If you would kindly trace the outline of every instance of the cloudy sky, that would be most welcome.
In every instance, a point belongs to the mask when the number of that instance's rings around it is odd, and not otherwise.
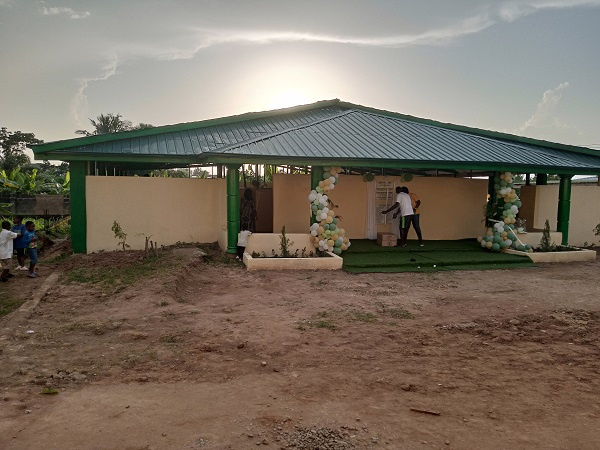
[[[600,149],[600,0],[301,0],[101,0],[0,0],[0,126],[32,133],[48,142],[75,137],[74,130],[89,127],[88,119],[103,113],[119,113],[129,120],[160,125],[193,121],[335,98],[364,105],[437,120]]]

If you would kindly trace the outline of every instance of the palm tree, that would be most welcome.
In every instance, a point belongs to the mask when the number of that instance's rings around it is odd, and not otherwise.
[[[131,121],[123,119],[123,117],[119,114],[108,113],[107,115],[101,114],[95,119],[89,119],[94,129],[93,133],[86,130],[78,130],[74,133],[86,136],[114,133],[139,129],[152,128],[154,125],[143,123],[133,126]]]

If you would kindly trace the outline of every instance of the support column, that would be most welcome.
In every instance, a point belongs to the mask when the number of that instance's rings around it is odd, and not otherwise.
[[[237,250],[237,240],[240,227],[240,210],[239,187],[239,165],[227,165],[227,248],[226,253],[235,254]]]
[[[494,179],[496,175],[496,172],[494,172],[489,175],[488,180],[488,193],[490,197],[490,201],[492,204],[496,203],[496,191],[494,187],[495,183]]]
[[[557,231],[562,232],[562,245],[568,245],[569,223],[570,214],[571,182],[572,175],[560,175],[559,195],[557,221]]]
[[[319,182],[323,180],[322,175],[323,177],[323,167],[321,166],[312,166],[311,169],[311,190],[315,189],[315,187],[317,187]],[[313,225],[312,224],[316,222],[316,221],[313,214],[311,214],[310,224]]]
[[[547,185],[548,181],[548,175],[544,173],[539,173],[537,174],[536,175],[536,185]]]
[[[86,201],[86,176],[88,173],[88,161],[73,161],[69,163],[70,175],[70,201],[71,223],[71,233],[72,249],[74,253],[87,253],[87,224]]]
[[[526,174],[526,186],[530,186],[531,184],[531,176],[528,172],[528,174]]]

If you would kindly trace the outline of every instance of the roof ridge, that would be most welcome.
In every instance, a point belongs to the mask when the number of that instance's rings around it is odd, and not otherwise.
[[[312,126],[347,115],[357,111],[352,109],[349,109],[328,117],[320,118],[308,123],[287,128],[253,138],[223,147],[213,151],[203,152],[206,154],[222,154],[239,147],[275,137],[304,128]]]

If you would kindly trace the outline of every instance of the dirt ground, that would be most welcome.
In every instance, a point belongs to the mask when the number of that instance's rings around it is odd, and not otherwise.
[[[31,280],[19,276],[11,280],[11,294],[29,300],[48,289],[32,314],[11,313],[0,320],[0,449],[246,449],[257,448],[302,449],[600,449],[600,262],[511,270],[442,272],[429,274],[349,274],[341,272],[247,272],[238,263],[227,263],[211,252],[207,261],[195,247],[166,250],[157,262],[145,265],[139,252],[103,253],[42,260],[39,279]],[[49,273],[60,273],[53,283],[44,282]]]

